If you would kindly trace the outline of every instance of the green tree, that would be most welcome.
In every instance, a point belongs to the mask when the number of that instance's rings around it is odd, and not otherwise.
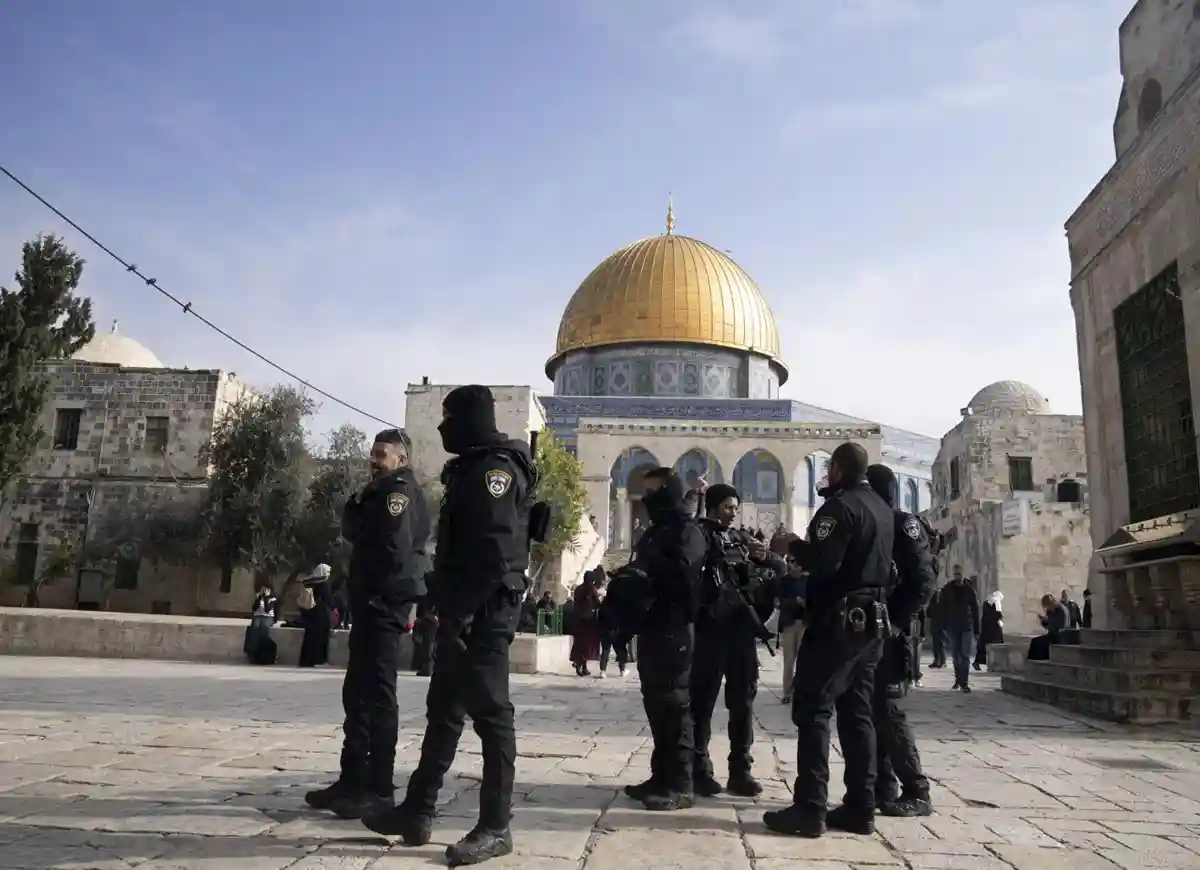
[[[551,508],[551,524],[546,541],[536,545],[533,554],[536,563],[544,563],[568,551],[574,552],[587,502],[587,494],[583,481],[582,466],[579,460],[559,443],[550,429],[543,429],[539,436],[535,460],[539,475],[537,499],[548,502]]]
[[[93,338],[94,332],[90,300],[76,295],[85,262],[54,236],[38,236],[23,246],[21,269],[15,274],[16,290],[0,287],[0,492],[21,471],[43,434],[39,420],[47,395],[48,382],[35,368],[46,359],[68,357]]]
[[[238,402],[216,423],[210,443],[202,450],[202,458],[210,467],[204,538],[208,555],[223,572],[245,567],[253,571],[259,583],[271,581],[280,573],[293,570],[301,554],[297,537],[315,467],[306,443],[304,425],[315,409],[313,401],[293,387],[279,385],[265,395],[248,397]]]
[[[344,506],[350,495],[362,488],[369,481],[368,445],[366,433],[350,424],[344,424],[331,432],[326,453],[316,461],[316,472],[308,487],[307,500],[299,520],[296,536],[300,559],[307,567],[324,561],[344,574],[348,568],[349,547],[341,541],[341,518]]]

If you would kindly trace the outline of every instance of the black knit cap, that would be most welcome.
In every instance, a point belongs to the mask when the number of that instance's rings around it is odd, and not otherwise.
[[[882,464],[872,464],[867,468],[866,475],[867,480],[872,489],[890,505],[892,503],[895,481],[894,471]]]
[[[706,513],[710,513],[712,511],[724,501],[729,498],[737,499],[740,503],[740,497],[738,491],[731,485],[718,483],[710,485],[705,492],[704,497],[704,502]]]
[[[448,393],[443,402],[443,407],[448,416],[458,421],[471,422],[473,429],[491,431],[496,431],[495,412],[495,400],[491,391],[487,386],[472,384],[458,387]]]

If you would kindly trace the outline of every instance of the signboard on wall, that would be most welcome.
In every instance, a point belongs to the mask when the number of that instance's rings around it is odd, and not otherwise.
[[[1002,507],[1002,536],[1007,537],[1012,537],[1026,532],[1028,528],[1028,501],[1016,499],[1003,502]]]

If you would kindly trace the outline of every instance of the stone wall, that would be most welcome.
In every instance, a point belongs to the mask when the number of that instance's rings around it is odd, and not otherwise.
[[[406,392],[405,430],[413,441],[412,465],[421,483],[437,480],[449,455],[444,451],[437,427],[442,422],[442,404],[447,394],[458,385],[421,383],[408,385]],[[545,415],[532,388],[527,386],[489,386],[496,400],[496,416],[498,429],[511,437],[528,441],[531,434],[545,427]]]
[[[1092,551],[1086,487],[1085,439],[1082,418],[1074,415],[1035,414],[999,409],[967,416],[944,437],[934,470],[934,508],[926,514],[936,529],[947,535],[948,546],[941,559],[943,583],[957,563],[967,576],[974,576],[981,599],[998,590],[1003,592],[1007,629],[1037,632],[1041,596],[1069,589],[1078,600],[1087,584],[1087,567]],[[1033,490],[1013,491],[1010,478],[1009,457],[1030,458]],[[1059,483],[1071,480],[1079,485],[1080,501],[1059,501]],[[950,465],[957,458],[961,492],[951,499]]]
[[[1193,409],[1200,408],[1200,69],[1193,68],[1153,124],[1122,152],[1119,160],[1066,223],[1072,274],[1071,299],[1075,315],[1087,442],[1092,534],[1097,547],[1130,520],[1123,420],[1113,316],[1114,308],[1170,265],[1177,262],[1189,364]],[[1110,611],[1105,578],[1094,567],[1090,581],[1095,595],[1097,627],[1122,628]],[[1148,43],[1139,53],[1170,55],[1168,43]]]

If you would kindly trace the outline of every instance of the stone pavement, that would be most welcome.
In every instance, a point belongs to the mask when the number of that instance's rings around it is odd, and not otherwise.
[[[792,729],[774,688],[760,692],[756,764],[769,789],[758,802],[718,798],[678,814],[648,814],[620,794],[620,786],[647,775],[649,748],[635,680],[582,680],[571,677],[513,677],[520,741],[514,828],[518,854],[486,866],[545,870],[629,868],[871,870],[898,867],[976,870],[1099,870],[1200,867],[1200,736],[1194,732],[1142,732],[1089,722],[999,694],[995,679],[982,674],[972,696],[949,692],[947,672],[934,671],[908,701],[934,788],[937,815],[923,820],[881,820],[879,834],[869,838],[832,835],[816,842],[772,836],[761,825],[762,810],[785,803],[795,764]],[[303,791],[329,779],[338,764],[341,672],[209,665],[0,657],[0,870],[103,870],[136,867],[158,870],[398,870],[443,864],[443,848],[472,826],[481,764],[478,741],[468,733],[445,793],[434,845],[409,850],[302,805]],[[423,715],[423,679],[401,678],[402,727],[397,780],[416,762]],[[778,665],[769,662],[764,671],[773,685]]]

